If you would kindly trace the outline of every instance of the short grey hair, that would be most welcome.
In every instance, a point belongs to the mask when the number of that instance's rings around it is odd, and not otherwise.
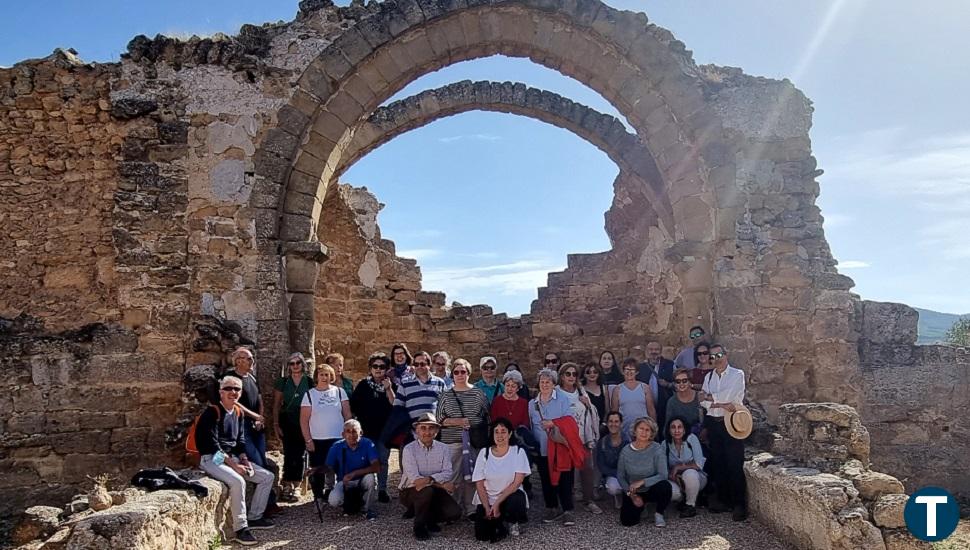
[[[553,385],[558,384],[558,374],[555,369],[546,368],[542,368],[537,374],[537,383],[544,377],[552,381]]]
[[[520,388],[524,386],[523,378],[520,372],[512,370],[505,373],[502,379],[503,383],[513,382],[517,384]]]
[[[241,379],[235,376],[228,375],[223,377],[220,381],[220,389],[224,387],[227,382],[235,382],[239,388],[243,388],[243,383]]]
[[[362,434],[362,426],[358,420],[354,419],[350,419],[345,421],[343,425],[344,429],[350,428],[359,434]]]

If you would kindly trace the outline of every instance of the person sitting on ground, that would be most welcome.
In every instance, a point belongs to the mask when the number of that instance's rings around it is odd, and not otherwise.
[[[434,414],[430,413],[423,413],[415,421],[413,425],[418,438],[404,447],[402,454],[402,467],[400,499],[406,510],[404,518],[414,518],[413,533],[417,540],[424,541],[430,538],[431,533],[440,532],[439,522],[455,521],[461,517],[461,509],[451,495],[453,491],[451,453],[448,445],[435,439],[440,427]]]
[[[299,498],[298,489],[303,479],[304,469],[305,444],[300,425],[300,413],[303,396],[313,385],[306,360],[301,353],[297,352],[290,355],[285,373],[274,383],[274,417],[276,421],[275,432],[283,447],[283,458],[282,479],[285,499],[295,503]]]
[[[445,390],[450,389],[455,384],[451,372],[452,357],[445,351],[437,351],[432,356],[432,373],[436,376],[442,379],[445,383]]]
[[[480,451],[476,461],[472,480],[476,485],[476,494],[473,502],[476,506],[475,525],[475,538],[480,541],[497,542],[509,534],[517,537],[520,533],[520,525],[527,521],[528,500],[521,486],[524,478],[532,472],[524,449],[509,444],[513,430],[511,422],[504,418],[497,418],[490,426],[492,435],[493,445]],[[511,524],[507,529],[505,523]]]
[[[638,364],[636,358],[628,358],[623,361],[622,370],[625,379],[623,383],[613,388],[610,400],[612,410],[622,413],[624,419],[623,434],[633,438],[632,425],[637,419],[648,416],[655,419],[656,415],[652,392],[650,387],[636,379],[638,372]]]
[[[617,466],[617,479],[625,492],[620,512],[620,521],[623,526],[631,526],[639,524],[646,502],[650,501],[656,503],[655,522],[656,527],[666,527],[664,512],[671,499],[672,493],[671,485],[667,481],[668,476],[667,461],[660,444],[654,441],[658,429],[655,421],[649,416],[635,420],[633,427],[634,440],[622,449]]]
[[[700,423],[702,419],[702,409],[700,405],[700,393],[691,387],[688,369],[678,368],[674,373],[673,377],[675,392],[667,402],[665,419],[682,418],[689,433],[694,433],[699,430]]]
[[[518,395],[522,398],[527,401],[531,399],[530,389],[524,382],[524,376],[522,373],[521,367],[516,362],[512,361],[507,364],[503,373],[503,385],[505,382],[504,375],[510,372],[518,372],[523,381],[520,385],[518,391]]]
[[[614,508],[621,509],[623,490],[617,478],[617,469],[620,452],[629,442],[629,438],[622,433],[623,416],[618,412],[608,412],[606,418],[606,427],[608,431],[599,441],[596,448],[596,465],[602,477],[606,492],[614,498]]]
[[[502,384],[497,378],[497,362],[495,358],[490,356],[485,356],[480,359],[481,378],[475,382],[474,386],[482,391],[486,398],[488,403],[492,402],[496,396],[501,395],[504,391]]]
[[[689,433],[684,418],[674,417],[668,422],[666,439],[661,445],[663,453],[667,460],[668,470],[668,480],[672,489],[671,502],[683,501],[680,517],[685,518],[696,516],[696,502],[698,494],[706,486],[707,477],[703,470],[705,460],[700,442],[696,435]]]
[[[566,362],[559,368],[559,389],[569,400],[572,414],[579,428],[581,438],[587,449],[593,449],[599,438],[599,417],[589,397],[579,383],[580,369],[578,364],[571,362]],[[584,506],[591,514],[600,514],[603,512],[595,502],[594,487],[598,477],[593,462],[593,454],[589,453],[584,464],[579,470],[583,498],[585,502]]]
[[[336,374],[331,366],[325,364],[316,367],[316,386],[307,391],[301,404],[301,426],[307,450],[310,454],[310,465],[314,470],[311,480],[311,487],[318,505],[322,505],[328,498],[335,482],[333,471],[327,467],[326,460],[331,446],[342,438],[344,422],[350,419],[351,415],[348,398],[342,387],[332,385]]]
[[[361,424],[355,419],[344,421],[343,439],[331,446],[326,459],[327,466],[335,472],[337,481],[329,497],[330,507],[342,506],[346,515],[357,513],[362,503],[364,507],[367,520],[375,520],[377,516],[374,505],[377,488],[377,474],[380,470],[380,463],[375,445],[370,439],[363,437]]]
[[[273,474],[249,460],[245,450],[245,430],[243,426],[242,410],[237,404],[243,389],[243,380],[233,376],[226,376],[220,381],[220,404],[207,407],[198,420],[195,432],[195,444],[201,456],[200,466],[206,474],[228,486],[234,533],[233,540],[243,545],[255,545],[257,541],[250,531],[275,527],[272,521],[263,517],[274,482]],[[256,486],[248,511],[245,497],[247,480]]]
[[[377,352],[368,357],[370,375],[359,382],[350,398],[351,411],[361,423],[364,436],[375,443],[380,463],[380,470],[378,474],[378,501],[385,504],[391,500],[387,490],[388,466],[390,450],[382,441],[380,437],[384,427],[390,417],[395,396],[393,383],[386,374],[390,367],[390,362],[384,352]]]
[[[330,365],[334,369],[336,377],[333,384],[343,388],[348,397],[351,397],[354,389],[354,384],[351,378],[344,376],[344,357],[341,353],[331,352],[326,355],[322,363]]]

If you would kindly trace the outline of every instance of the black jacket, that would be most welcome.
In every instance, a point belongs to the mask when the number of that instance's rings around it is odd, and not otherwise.
[[[200,417],[196,427],[195,438],[196,447],[201,455],[215,454],[219,449],[228,455],[238,455],[244,452],[245,444],[245,435],[239,415],[231,411],[226,411],[221,404],[207,407]]]
[[[391,413],[392,405],[388,400],[383,389],[379,391],[371,385],[368,377],[359,382],[350,397],[350,405],[352,412],[361,424],[364,436],[377,443],[383,428]]]

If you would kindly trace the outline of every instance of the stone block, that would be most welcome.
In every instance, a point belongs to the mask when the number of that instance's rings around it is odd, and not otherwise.
[[[11,538],[14,544],[24,544],[37,539],[45,539],[51,535],[57,530],[60,520],[61,509],[49,506],[32,506],[26,510],[11,534]]]
[[[883,529],[883,536],[886,546],[886,550],[931,550],[939,546],[932,543],[921,541],[910,535],[906,529]],[[946,540],[939,547],[942,550],[950,547]],[[958,547],[953,546],[954,549]]]
[[[885,495],[891,495],[904,493],[905,489],[900,481],[894,477],[883,473],[868,470],[862,472],[852,480],[861,497],[866,500],[876,500]]]
[[[910,345],[915,344],[917,337],[918,312],[911,307],[901,304],[863,300],[862,305],[862,339],[877,344],[901,344]]]
[[[879,497],[872,506],[873,522],[880,527],[893,529],[900,528],[905,528],[904,511],[908,496],[904,494],[888,494]]]

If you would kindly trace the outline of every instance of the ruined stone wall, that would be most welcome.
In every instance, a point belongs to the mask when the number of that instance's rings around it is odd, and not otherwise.
[[[900,304],[862,301],[860,352],[865,392],[861,414],[872,435],[873,461],[875,467],[892,473],[901,479],[909,490],[932,485],[946,488],[966,503],[970,502],[970,426],[966,412],[970,407],[970,350],[942,345],[916,346],[918,313],[910,307]]]

